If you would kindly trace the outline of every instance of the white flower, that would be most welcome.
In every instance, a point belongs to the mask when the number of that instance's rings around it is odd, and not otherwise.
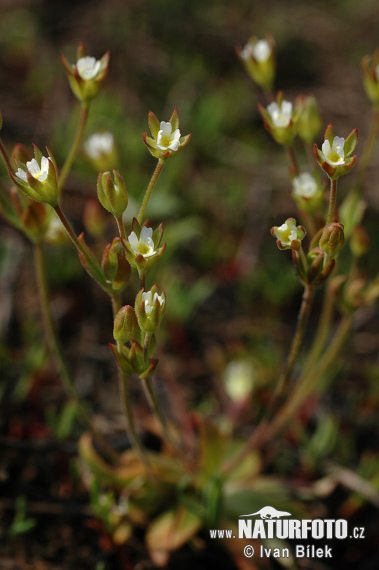
[[[331,147],[329,140],[325,140],[322,146],[322,154],[328,164],[335,166],[345,164],[344,149],[345,140],[343,137],[339,137],[335,136]]]
[[[152,238],[153,230],[154,229],[143,226],[141,230],[140,236],[139,240],[134,230],[128,237],[128,241],[134,253],[143,255],[145,258],[154,255],[156,252],[154,248],[154,243]]]
[[[157,298],[159,302],[161,306],[162,306],[164,302],[164,298],[163,296],[159,296],[157,292],[155,292],[153,297],[151,290],[147,292],[142,293],[142,301],[145,301],[145,307],[144,305],[146,315],[150,315],[152,312],[156,300]]]
[[[89,158],[96,160],[100,158],[101,156],[110,154],[112,152],[114,144],[114,138],[112,133],[108,132],[102,133],[96,133],[90,136],[86,141],[84,145],[85,151]]]
[[[81,78],[85,80],[91,80],[96,78],[99,73],[101,69],[101,62],[95,58],[90,56],[86,56],[81,58],[77,61],[76,66],[78,73]]]
[[[37,160],[33,158],[32,160],[27,162],[26,165],[28,171],[33,177],[41,182],[45,182],[47,179],[49,167],[49,162],[46,157],[42,157],[41,162],[41,167],[38,163]],[[28,182],[26,172],[19,167],[15,174],[17,177],[26,182]]]
[[[252,51],[254,56],[257,61],[262,62],[266,61],[270,56],[271,52],[271,48],[269,43],[268,41],[263,39],[264,40],[260,40],[252,47]]]
[[[180,138],[181,136],[179,128],[172,132],[172,126],[170,122],[166,122],[162,121],[160,124],[160,129],[158,133],[155,147],[165,151],[170,150],[177,151],[180,145]]]
[[[300,174],[300,175],[293,179],[292,183],[293,189],[293,193],[299,197],[308,199],[313,197],[317,193],[318,187],[317,183],[314,177],[308,172],[305,172]]]
[[[276,127],[287,127],[291,121],[292,115],[292,110],[293,108],[292,103],[285,100],[283,100],[280,106],[275,102],[268,105],[267,110],[270,115],[272,119],[273,125]]]
[[[299,229],[297,228],[295,220],[287,220],[285,223],[278,227],[275,227],[274,230],[275,237],[280,241],[282,246],[286,246],[290,247],[293,240],[302,239],[304,233],[300,231],[301,236],[299,233]]]

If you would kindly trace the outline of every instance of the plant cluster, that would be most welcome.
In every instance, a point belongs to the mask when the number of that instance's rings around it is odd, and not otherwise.
[[[143,134],[143,142],[157,162],[136,217],[128,219],[128,193],[124,179],[117,169],[103,171],[102,167],[115,157],[113,134],[105,133],[92,135],[84,144],[88,157],[100,170],[97,180],[97,196],[100,204],[114,219],[115,237],[106,245],[101,260],[87,244],[83,234],[77,235],[61,206],[66,181],[81,144],[90,107],[108,73],[109,52],[99,60],[87,55],[82,44],[78,47],[77,62],[71,65],[63,55],[62,61],[71,89],[81,106],[81,116],[76,135],[64,164],[59,167],[49,148],[44,155],[35,145],[33,155],[26,146],[18,144],[9,155],[4,144],[0,141],[0,150],[10,178],[9,186],[0,190],[0,205],[4,218],[27,237],[32,244],[47,345],[69,397],[75,403],[79,418],[88,428],[79,441],[80,455],[91,470],[90,492],[93,511],[101,522],[103,531],[115,545],[122,545],[134,536],[135,528],[144,527],[146,547],[156,565],[165,566],[172,552],[190,541],[195,542],[204,529],[218,527],[235,528],[241,508],[252,512],[279,492],[278,508],[288,509],[288,494],[280,483],[266,476],[262,450],[275,440],[297,413],[308,396],[316,390],[349,336],[355,312],[374,302],[379,295],[379,279],[369,281],[360,268],[360,261],[368,248],[367,236],[361,224],[365,208],[362,181],[372,154],[379,127],[379,55],[365,57],[362,63],[366,92],[373,104],[373,120],[370,135],[364,147],[355,183],[339,205],[337,190],[340,177],[351,172],[358,158],[354,154],[359,137],[356,129],[344,138],[335,133],[332,125],[327,126],[321,148],[315,143],[322,125],[316,100],[312,95],[299,95],[293,104],[280,91],[274,96],[276,47],[272,35],[262,39],[252,37],[244,48],[237,48],[238,56],[255,82],[262,87],[268,103],[259,107],[265,128],[288,155],[291,198],[301,225],[292,216],[270,230],[280,250],[291,250],[293,263],[303,288],[303,295],[296,327],[286,361],[263,411],[249,438],[243,437],[227,417],[218,422],[205,414],[185,412],[182,426],[175,425],[166,415],[154,388],[152,376],[158,364],[156,336],[169,303],[161,285],[147,283],[151,270],[166,252],[162,223],[153,229],[145,216],[149,200],[163,169],[189,142],[191,135],[181,136],[178,110],[174,110],[169,121],[160,121],[150,110],[148,121],[151,136]],[[57,221],[76,249],[83,267],[108,296],[113,310],[113,341],[110,345],[117,369],[119,385],[131,446],[126,452],[118,453],[99,430],[78,394],[56,333],[46,276],[45,244],[56,230]],[[155,420],[155,429],[160,441],[159,450],[146,449],[137,430],[130,392],[130,377],[139,378]],[[317,330],[300,370],[296,369],[315,293],[318,288],[323,288],[323,303]],[[250,387],[242,382],[241,389],[231,393],[241,408],[250,406]],[[139,292],[124,305],[124,296],[131,282]],[[339,263],[340,251],[350,246],[347,266]],[[226,544],[238,564],[240,554],[230,540]],[[334,330],[334,315],[337,307],[342,316]],[[308,166],[301,165],[308,156]]]

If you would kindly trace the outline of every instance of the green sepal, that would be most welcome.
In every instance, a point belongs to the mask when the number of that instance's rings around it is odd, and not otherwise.
[[[160,123],[158,119],[155,114],[151,111],[149,111],[148,116],[148,122],[150,130],[151,133],[153,138],[156,139],[159,131],[160,129]]]
[[[157,359],[149,358],[149,367],[143,372],[139,375],[140,380],[141,379],[144,379],[151,375],[157,366],[159,362],[159,359]]]
[[[346,156],[350,156],[350,155],[354,150],[357,144],[358,140],[358,130],[354,129],[348,136],[345,141],[344,148],[345,157]]]
[[[172,131],[173,131],[179,128],[179,116],[177,108],[175,108],[169,120],[170,123],[172,127]]]

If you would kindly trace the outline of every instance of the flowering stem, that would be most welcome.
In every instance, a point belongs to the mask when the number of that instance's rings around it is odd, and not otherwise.
[[[146,208],[149,200],[158,178],[162,170],[165,163],[162,159],[158,159],[158,162],[151,178],[148,186],[146,190],[145,194],[137,219],[140,225],[142,223],[143,219]]]
[[[120,237],[125,240],[126,238],[125,230],[122,218],[122,216],[118,217],[120,218],[115,217],[117,224]]]
[[[93,254],[85,244],[80,241],[59,205],[54,208],[56,213],[63,225],[74,245],[78,251],[81,258],[86,268],[90,274],[107,293],[109,293],[109,287],[108,287],[102,270],[98,262]]]
[[[120,393],[121,393],[126,422],[127,422],[127,431],[132,444],[144,465],[147,473],[151,475],[151,467],[145,451],[136,430],[132,406],[131,405],[129,386],[129,378],[118,366],[118,377]],[[112,302],[113,318],[116,316],[121,307],[120,295],[114,292],[111,297]],[[120,349],[122,345],[118,342],[117,345],[118,349]]]
[[[267,440],[274,435],[286,424],[298,409],[308,395],[317,385],[322,377],[335,360],[338,354],[345,342],[351,328],[352,318],[350,315],[343,318],[332,340],[318,364],[313,370],[307,370],[300,379],[298,383],[293,389],[284,406],[278,413],[271,423],[267,433]]]
[[[328,282],[324,297],[322,309],[317,331],[312,344],[312,347],[308,355],[303,368],[303,374],[307,371],[313,370],[318,361],[323,350],[329,334],[330,326],[333,314],[334,304],[335,299],[329,280]]]
[[[77,132],[71,148],[64,164],[61,170],[58,182],[58,188],[59,192],[61,192],[74,160],[78,150],[81,141],[88,115],[89,108],[87,104],[82,103],[80,120]]]
[[[311,372],[307,372],[300,378],[298,383],[294,387],[285,404],[274,417],[270,423],[266,418],[259,424],[243,449],[232,461],[226,463],[222,469],[223,474],[229,472],[240,465],[241,461],[247,456],[250,451],[261,446],[269,441],[272,437],[278,433],[293,416],[308,395],[317,385],[324,374],[333,363],[346,340],[351,327],[352,317],[347,315],[341,322],[333,339],[316,367]]]
[[[140,291],[141,289],[145,290],[146,282],[146,273],[140,273],[139,271],[139,287]]]
[[[7,168],[9,170],[12,172],[14,172],[14,168],[11,163],[10,158],[3,142],[1,138],[0,139],[0,153]]]
[[[155,414],[158,420],[162,430],[162,432],[167,441],[175,448],[178,447],[176,443],[173,439],[169,431],[166,419],[164,415],[160,406],[152,385],[150,376],[146,378],[142,379],[142,383],[145,394],[150,407]],[[152,335],[146,334],[145,337],[143,351],[144,363],[147,369],[149,365],[149,359],[148,354]]]
[[[290,164],[290,171],[296,176],[298,176],[300,172],[296,156],[294,150],[293,146],[286,146],[286,148]]]
[[[335,215],[336,204],[337,190],[337,180],[331,180],[330,189],[329,207],[327,220],[326,225],[331,224]]]
[[[104,437],[97,429],[88,413],[86,408],[81,401],[70,373],[65,361],[56,333],[55,326],[51,310],[49,292],[46,275],[46,268],[44,250],[42,241],[34,244],[34,251],[35,267],[40,303],[42,314],[46,340],[50,353],[65,389],[68,395],[76,404],[80,413],[80,418],[92,432],[99,446],[104,453],[113,463],[117,464],[119,460],[117,453],[113,450]]]
[[[357,177],[357,186],[360,190],[368,166],[373,152],[375,142],[378,136],[379,130],[379,110],[375,110],[372,117],[371,127],[362,155]]]
[[[273,397],[279,396],[285,388],[291,375],[294,366],[299,353],[304,334],[305,329],[309,316],[313,298],[313,287],[310,285],[305,285],[302,301],[298,317],[297,324],[290,351],[285,367],[280,378]]]

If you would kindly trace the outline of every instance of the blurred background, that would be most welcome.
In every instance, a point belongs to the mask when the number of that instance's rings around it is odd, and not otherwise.
[[[76,132],[80,109],[70,89],[60,61],[61,52],[74,64],[78,44],[83,41],[89,55],[99,58],[108,50],[112,53],[108,76],[91,108],[85,136],[110,130],[118,152],[109,168],[117,167],[126,180],[130,201],[125,219],[128,225],[136,212],[156,163],[142,142],[150,109],[165,122],[178,107],[182,135],[192,132],[190,144],[164,169],[146,213],[153,226],[164,222],[167,251],[148,279],[166,291],[169,307],[159,337],[161,364],[157,374],[160,396],[165,397],[164,376],[172,377],[190,407],[216,416],[224,410],[229,375],[253,379],[254,402],[251,413],[255,420],[287,352],[301,297],[301,287],[288,254],[278,251],[268,229],[298,214],[288,191],[287,157],[264,129],[256,103],[266,104],[260,89],[249,78],[236,55],[235,46],[244,45],[252,34],[260,38],[271,32],[277,45],[277,87],[292,102],[299,93],[316,95],[325,128],[331,121],[337,134],[344,137],[356,127],[362,142],[368,134],[372,108],[363,91],[360,58],[378,48],[379,7],[375,0],[263,2],[252,0],[104,0],[94,1],[0,0],[0,108],[3,118],[2,139],[10,153],[16,143],[49,147],[61,166]],[[94,530],[75,525],[64,510],[57,513],[55,527],[46,530],[50,498],[74,497],[83,518],[87,499],[79,478],[74,476],[69,458],[80,428],[73,420],[67,429],[59,420],[66,399],[44,347],[30,245],[17,231],[2,221],[0,226],[1,406],[2,484],[2,553],[10,569],[15,559],[21,568],[64,568],[95,568],[97,543]],[[333,385],[321,405],[311,404],[304,417],[312,422],[300,441],[295,432],[283,445],[271,470],[291,478],[314,479],[321,475],[320,462],[332,459],[359,472],[378,487],[377,420],[379,357],[378,310],[372,307],[359,316],[346,354],[335,365]],[[63,346],[83,399],[90,402],[100,426],[110,435],[124,433],[114,364],[107,345],[112,341],[112,316],[107,297],[96,289],[71,248],[65,245],[47,249],[53,309]],[[66,184],[63,206],[78,233],[85,230],[88,243],[100,252],[116,233],[111,220],[95,205],[97,171],[81,150]],[[367,207],[364,225],[370,237],[370,252],[361,263],[368,277],[378,274],[379,217],[378,154],[377,145],[365,184]],[[24,554],[9,547],[8,530],[15,516],[15,498],[25,496],[34,507],[31,512],[43,539],[23,544]],[[373,547],[363,561],[360,550],[334,567],[376,569]],[[341,491],[332,499],[344,515],[362,506],[361,498]],[[47,457],[36,451],[40,441],[48,441],[53,436],[67,442]],[[131,389],[141,426],[148,412],[137,382]],[[311,438],[325,420],[330,428],[324,448]],[[310,342],[321,304],[321,292],[317,292],[306,344]],[[360,521],[373,526],[378,511],[367,505]],[[340,181],[340,197],[351,188],[353,178],[346,176]],[[135,298],[136,282],[125,291],[126,303]],[[8,184],[6,170],[1,166],[3,184]],[[30,551],[40,565],[30,566]]]

